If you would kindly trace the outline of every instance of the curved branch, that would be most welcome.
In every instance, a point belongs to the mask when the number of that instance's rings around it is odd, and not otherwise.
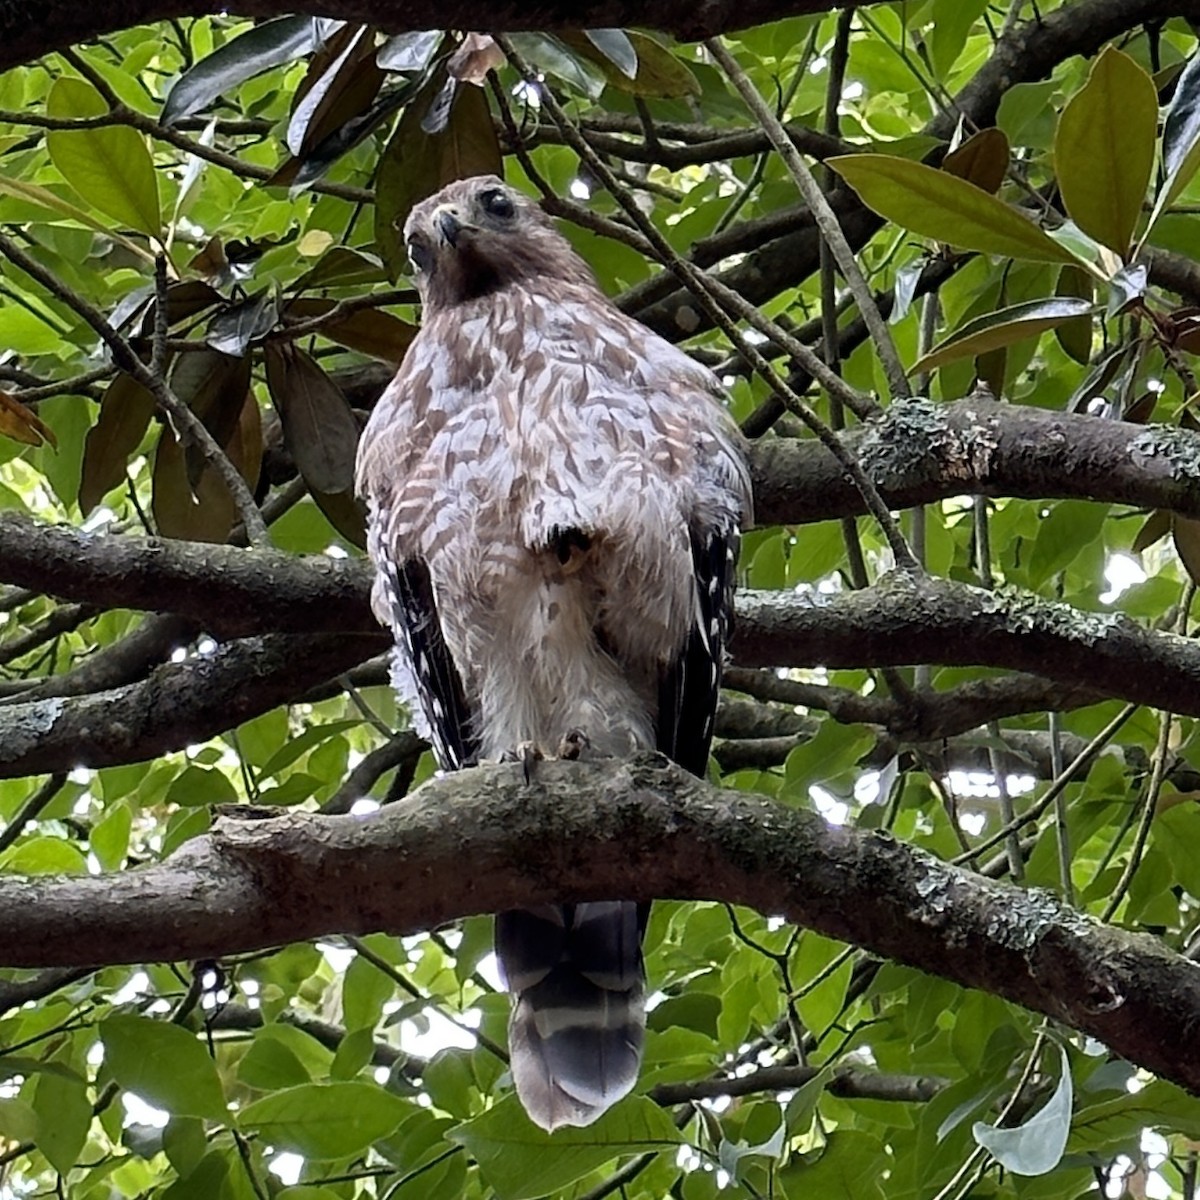
[[[1172,510],[1186,516],[1200,517],[1200,436],[1175,427],[1133,424],[1082,414],[1067,414],[1028,406],[1010,405],[974,396],[946,404],[917,400],[891,406],[879,419],[844,435],[891,507],[904,508],[967,494],[1036,499],[1084,499]],[[802,523],[865,513],[866,508],[856,489],[822,448],[807,440],[779,439],[757,442],[752,455],[756,517],[761,524]]]
[[[384,635],[318,635],[302,639],[279,634],[229,643],[208,656],[160,666],[144,681],[81,697],[15,701],[0,706],[0,779],[83,766],[98,767],[143,760],[204,740],[298,697],[316,684],[341,673],[378,651]]]
[[[1034,499],[1082,499],[1166,509],[1200,519],[1200,435],[1175,427],[1147,426],[971,398],[943,405],[920,400],[893,405],[877,420],[844,435],[891,508],[898,509],[967,493]],[[167,610],[192,617],[218,637],[266,632],[371,631],[376,627],[366,605],[370,569],[363,562],[123,535],[89,535],[67,526],[48,526],[16,512],[0,512],[0,579],[68,600],[106,606]],[[759,524],[800,524],[864,513],[863,498],[828,451],[811,439],[762,439],[750,451]]]
[[[1039,674],[1064,683],[1182,714],[1200,716],[1200,646],[1193,639],[1146,629],[1121,613],[1083,611],[1023,594],[1007,595],[944,580],[914,581],[896,570],[868,589],[841,595],[829,604],[817,604],[793,593],[743,592],[739,598],[733,654],[738,664],[758,666],[825,666],[833,669],[934,664],[942,666],[988,666]]]
[[[1200,1018],[1200,970],[1153,939],[1099,924],[1044,892],[1026,892],[955,868],[881,833],[828,826],[817,816],[741,793],[718,790],[650,754],[620,763],[542,763],[528,786],[518,765],[490,766],[431,780],[411,798],[364,818],[289,813],[263,820],[221,820],[211,833],[191,841],[162,864],[109,877],[0,878],[0,966],[72,966],[214,957],[337,932],[411,934],[467,915],[545,903],[623,897],[721,900],[750,906],[1051,1016],[1100,1039],[1118,1054],[1182,1086],[1200,1091],[1200,1049],[1190,1032]]]
[[[800,14],[823,12],[835,7],[834,0],[709,0],[700,6],[692,0],[511,0],[408,0],[403,6],[388,0],[239,0],[235,10],[243,16],[267,18],[295,13],[338,18],[373,25],[391,33],[431,28],[506,31],[638,26],[657,29],[685,39],[696,39]],[[228,12],[228,6],[219,0],[111,0],[82,5],[70,0],[8,0],[0,5],[0,71],[35,59],[54,50],[132,26],[174,18]]]

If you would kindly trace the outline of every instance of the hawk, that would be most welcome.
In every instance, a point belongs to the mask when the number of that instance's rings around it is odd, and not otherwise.
[[[711,372],[616,308],[602,293],[588,267],[533,202],[492,175],[459,181],[413,208],[404,232],[423,306],[422,328],[366,425],[358,453],[357,486],[370,507],[368,549],[376,567],[373,610],[395,635],[394,684],[445,771],[528,752],[555,755],[566,744],[613,757],[655,748],[697,775],[705,771],[730,620],[739,529],[750,517],[750,486],[738,432],[721,403],[721,388]],[[631,902],[608,901],[517,910],[496,917],[496,954],[512,998],[509,1037],[513,1081],[526,1111],[539,1126],[587,1125],[633,1087],[645,1033],[641,940],[648,908]]]

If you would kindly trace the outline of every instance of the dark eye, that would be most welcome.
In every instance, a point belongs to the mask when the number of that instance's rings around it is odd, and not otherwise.
[[[489,215],[503,219],[511,218],[514,214],[515,210],[513,202],[505,192],[499,189],[491,189],[481,194],[480,199],[483,208]]]
[[[410,260],[416,272],[423,272],[428,270],[432,263],[433,255],[430,249],[424,242],[414,239],[409,241],[407,247]]]

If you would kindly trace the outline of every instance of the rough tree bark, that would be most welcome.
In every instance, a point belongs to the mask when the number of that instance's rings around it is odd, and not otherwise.
[[[161,864],[112,876],[36,880],[0,879],[0,966],[71,966],[207,958],[335,932],[407,934],[471,914],[533,904],[623,896],[632,899],[717,899],[751,906],[969,986],[980,987],[1087,1032],[1132,1061],[1188,1088],[1200,1090],[1200,1050],[1188,1032],[1200,1017],[1200,968],[1146,936],[1130,934],[1084,917],[1047,893],[1026,891],[960,870],[884,834],[827,825],[823,818],[738,792],[718,790],[650,754],[623,763],[540,763],[530,785],[517,764],[485,767],[432,780],[404,801],[364,818],[292,813],[251,820],[226,818]]]

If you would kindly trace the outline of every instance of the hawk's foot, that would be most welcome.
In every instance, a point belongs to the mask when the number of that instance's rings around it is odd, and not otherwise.
[[[534,742],[530,741],[520,742],[514,751],[507,751],[501,755],[500,762],[516,762],[521,764],[523,770],[524,780],[527,785],[531,783],[535,763],[541,760],[544,756]]]
[[[568,761],[578,761],[584,758],[587,753],[591,748],[591,741],[583,731],[577,728],[572,728],[565,733],[558,748],[557,758]]]

